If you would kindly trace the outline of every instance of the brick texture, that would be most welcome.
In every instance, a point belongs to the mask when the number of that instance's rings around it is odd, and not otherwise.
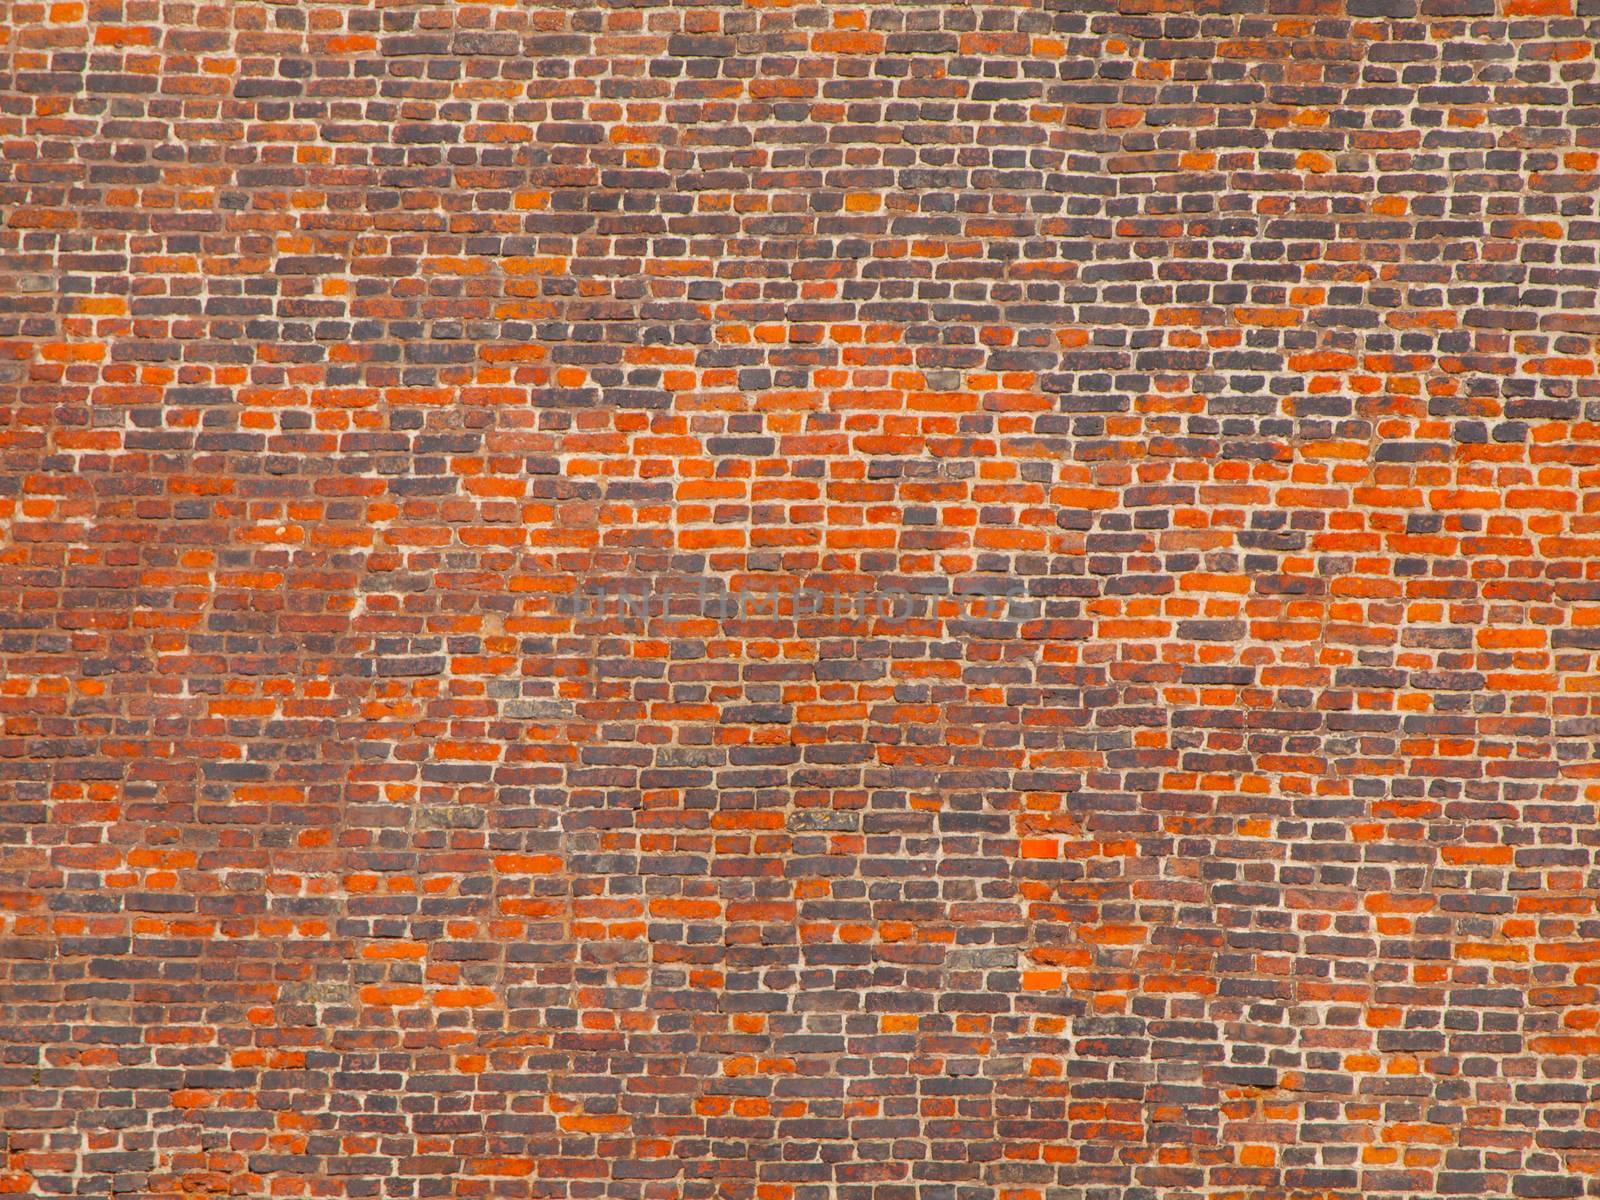
[[[32,1197],[540,1198],[544,1200],[1129,1200],[1600,1196],[1600,0],[537,0],[503,3],[0,0],[0,1192]]]

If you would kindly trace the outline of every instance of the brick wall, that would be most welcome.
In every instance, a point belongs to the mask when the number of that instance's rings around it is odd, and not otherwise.
[[[1181,1200],[1192,1197],[1600,1196],[1600,357],[1600,5],[1594,0],[849,0],[582,0],[476,4],[0,0],[0,1191],[31,1197],[467,1197],[601,1200]]]

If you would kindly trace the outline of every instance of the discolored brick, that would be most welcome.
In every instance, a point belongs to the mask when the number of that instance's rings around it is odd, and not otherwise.
[[[28,1197],[513,1197],[572,1200],[1023,1200],[1595,1195],[1600,993],[1600,690],[1600,122],[1595,0],[1360,0],[1289,4],[1002,0],[547,0],[526,4],[0,3],[0,1191]]]

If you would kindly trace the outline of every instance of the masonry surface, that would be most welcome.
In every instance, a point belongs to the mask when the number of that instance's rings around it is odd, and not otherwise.
[[[0,0],[0,1192],[29,1197],[471,1197],[555,1200],[1129,1200],[1600,1196],[1600,4],[1595,0],[1019,0],[1013,3],[630,0],[476,4]]]

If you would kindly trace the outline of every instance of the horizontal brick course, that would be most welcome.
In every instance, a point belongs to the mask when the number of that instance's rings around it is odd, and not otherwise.
[[[445,4],[0,0],[0,1191],[28,1197],[520,1197],[544,1200],[1055,1200],[1600,1195],[1600,60],[1596,0],[594,0]]]

